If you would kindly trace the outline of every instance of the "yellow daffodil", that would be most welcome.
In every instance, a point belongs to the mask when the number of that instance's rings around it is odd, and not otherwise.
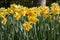
[[[50,14],[49,12],[44,12],[43,15],[43,17],[48,18]]]
[[[28,16],[28,20],[31,21],[29,22],[35,24],[38,20],[35,16]]]
[[[7,18],[3,18],[2,20],[2,24],[4,24],[5,25],[7,21]]]
[[[45,12],[49,12],[49,7],[48,6],[44,6],[42,11]]]
[[[10,8],[8,8],[7,11],[9,13],[14,14],[13,10]]]
[[[29,15],[27,16],[32,16],[34,12],[33,11],[32,9],[28,9],[27,14]]]
[[[43,10],[43,6],[39,6],[38,8],[41,12]]]
[[[5,15],[5,8],[1,7],[3,8],[0,8],[0,18],[4,17]]]
[[[5,10],[4,6],[3,8],[2,6],[0,9],[1,12],[4,12]]]
[[[37,16],[35,17],[40,16],[40,12],[41,12],[37,7],[33,7],[32,9],[33,13],[33,16]]]
[[[15,19],[18,20],[20,19],[21,15],[20,14],[16,12],[16,14],[14,14]]]
[[[37,16],[35,17],[40,16],[40,12],[36,11],[34,11],[34,16]]]
[[[58,4],[59,3],[53,3],[51,6],[51,11],[54,15],[59,14],[60,14],[60,8]]]
[[[15,4],[11,4],[10,7],[13,11],[14,10],[17,8],[17,5]]]
[[[56,14],[60,14],[60,9],[56,8],[57,9],[52,10],[53,14],[56,15]]]
[[[23,29],[27,31],[29,31],[32,27],[32,26],[29,22],[25,22],[23,25]]]
[[[53,8],[59,8],[59,7],[58,3],[52,3],[51,6]]]
[[[4,16],[8,15],[9,14],[6,8],[4,11]]]
[[[24,8],[21,8],[20,12],[22,16],[25,16],[27,12],[27,8],[26,7],[22,7]]]

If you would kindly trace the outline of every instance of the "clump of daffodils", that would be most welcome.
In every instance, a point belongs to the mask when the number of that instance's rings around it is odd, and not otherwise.
[[[50,18],[51,19],[55,19],[56,16],[54,15],[60,15],[60,5],[59,7],[58,3],[54,3],[50,5],[52,6],[51,7],[45,6],[34,7],[30,8],[19,5],[13,4],[11,4],[9,8],[5,9],[7,8],[1,7],[0,10],[0,18],[2,18],[2,19],[1,23],[5,25],[7,21],[6,15],[12,14],[15,19],[15,20],[19,21],[18,20],[22,18],[20,17],[24,17],[22,16],[27,17],[28,21],[26,22],[24,22],[23,27],[24,30],[29,31],[32,27],[31,23],[32,24],[35,24],[38,20],[39,22],[39,18],[38,17],[42,15],[45,19]],[[58,21],[60,22],[60,17]],[[27,21],[25,19],[22,20]],[[8,21],[9,21],[9,20],[8,19]]]

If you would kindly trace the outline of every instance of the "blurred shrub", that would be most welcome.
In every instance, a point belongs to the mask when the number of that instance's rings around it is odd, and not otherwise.
[[[33,1],[31,0],[0,0],[0,7],[9,7],[10,5],[10,4],[14,3],[26,6],[31,7],[33,6]]]
[[[38,0],[0,0],[0,7],[9,7],[10,5],[10,4],[14,3],[18,4],[29,7],[37,6],[36,3],[38,3]],[[47,3],[48,7],[51,3],[56,2],[58,2],[58,4],[60,0],[55,1],[57,0],[47,0]],[[34,3],[35,3],[35,4],[34,5]]]

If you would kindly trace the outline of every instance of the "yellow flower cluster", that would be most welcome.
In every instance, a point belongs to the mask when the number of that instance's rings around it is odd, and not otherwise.
[[[55,17],[55,15],[59,15],[60,13],[60,7],[57,3],[53,3],[52,5],[51,3],[51,7],[46,6],[42,6],[29,8],[19,5],[13,4],[11,4],[9,8],[6,9],[2,7],[1,9],[0,7],[0,18],[4,18],[2,20],[2,24],[6,24],[7,20],[6,15],[11,14],[12,14],[15,19],[18,20],[23,16],[26,16],[26,14],[29,22],[24,23],[24,25],[23,25],[25,30],[29,31],[32,27],[31,27],[30,23],[35,24],[38,20],[38,18],[37,17],[42,15],[40,14],[42,14],[44,18],[50,18],[50,19]]]

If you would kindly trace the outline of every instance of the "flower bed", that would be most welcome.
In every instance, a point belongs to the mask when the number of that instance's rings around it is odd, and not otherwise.
[[[60,7],[57,3],[53,3],[52,5],[51,3],[51,7],[46,6],[42,6],[29,8],[19,5],[13,4],[11,4],[9,8],[6,9],[3,7],[0,8],[0,40],[57,40],[55,39],[60,40],[60,30],[59,32],[60,26]]]

